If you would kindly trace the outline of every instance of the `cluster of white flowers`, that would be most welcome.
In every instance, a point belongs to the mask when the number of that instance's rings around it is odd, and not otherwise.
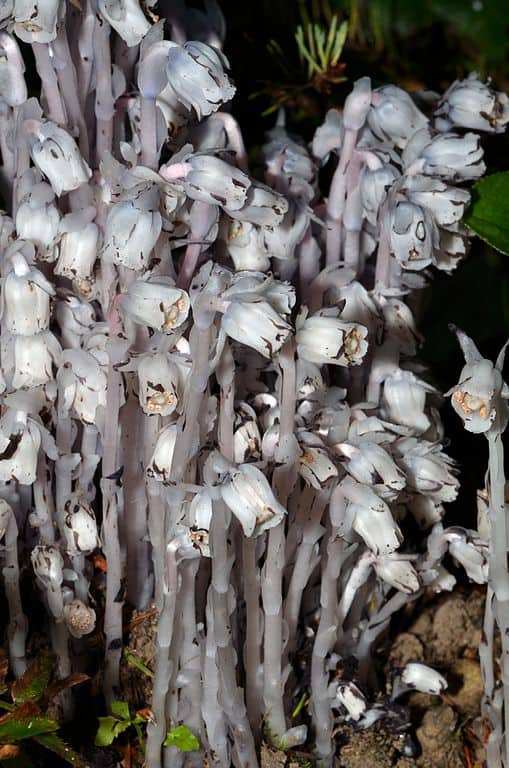
[[[236,93],[222,51],[223,19],[215,1],[205,3],[206,11],[176,10],[170,37],[139,0],[100,0],[98,5],[15,1],[1,11],[0,70],[2,180],[11,195],[0,221],[1,301],[0,535],[6,539],[5,577],[15,674],[25,669],[26,622],[19,592],[17,533],[30,529],[18,553],[29,557],[53,627],[51,638],[62,678],[73,669],[74,639],[105,632],[104,690],[107,702],[119,697],[123,602],[142,610],[154,603],[159,613],[156,666],[146,753],[147,768],[161,768],[166,730],[183,721],[197,736],[202,750],[188,762],[168,751],[175,765],[255,766],[263,722],[277,743],[292,746],[306,742],[325,767],[333,764],[335,724],[345,718],[367,725],[391,708],[371,704],[368,672],[377,640],[393,614],[424,591],[451,590],[456,576],[441,563],[446,553],[476,584],[488,581],[489,541],[473,530],[443,527],[444,505],[458,494],[457,470],[445,452],[436,391],[415,359],[421,338],[405,296],[423,285],[430,265],[450,273],[465,252],[466,232],[460,221],[470,198],[466,186],[485,172],[479,137],[470,130],[502,131],[509,121],[508,100],[473,76],[452,85],[432,110],[422,111],[410,95],[393,85],[372,90],[369,77],[356,82],[342,112],[331,110],[309,145],[287,132],[282,114],[262,149],[264,180],[252,177],[238,125],[223,107]],[[502,375],[487,362],[471,358],[453,395],[453,405],[471,431],[482,432],[506,418]],[[447,684],[440,675],[417,663],[400,671],[399,697],[405,685],[437,695]],[[28,98],[17,38],[32,45],[42,98]],[[309,712],[290,728],[290,714],[305,691],[310,695]],[[330,190],[319,190],[319,170],[329,162],[333,172]],[[94,572],[92,555],[102,547],[108,568]],[[310,675],[292,674],[293,659],[305,657]]]

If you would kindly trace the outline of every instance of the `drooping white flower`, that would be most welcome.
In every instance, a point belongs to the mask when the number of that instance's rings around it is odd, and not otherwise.
[[[240,209],[245,205],[247,198],[247,192],[251,184],[249,177],[237,168],[214,154],[198,153],[185,155],[178,164],[173,160],[167,165],[160,168],[161,177],[184,191],[189,198],[213,205],[219,205],[228,209],[229,214]]]
[[[440,445],[421,439],[409,437],[397,440],[394,444],[398,463],[406,474],[409,487],[424,495],[435,503],[450,502],[457,497],[459,482],[454,472],[455,462],[441,450]]]
[[[14,369],[12,381],[12,386],[16,388],[27,387],[36,387],[44,384],[53,379],[53,364],[58,365],[60,359],[61,347],[54,334],[49,331],[43,331],[38,334],[30,336],[18,335],[14,337]]]
[[[350,681],[340,681],[337,685],[333,706],[340,705],[345,708],[350,719],[358,721],[366,711],[367,707],[366,699],[364,695],[356,685]]]
[[[445,530],[444,538],[448,541],[450,554],[465,570],[468,577],[476,583],[481,584],[487,583],[488,579],[488,565],[489,547],[486,541],[481,538],[476,531],[469,530],[458,527],[451,527]]]
[[[426,396],[427,392],[435,392],[434,388],[419,379],[410,371],[400,369],[393,374],[387,377],[384,382],[384,388],[382,402],[382,416],[396,424],[400,424],[410,427],[420,433],[425,432],[432,423],[425,412]]]
[[[71,279],[88,278],[92,275],[94,265],[97,257],[99,229],[96,223],[87,219],[85,211],[80,211],[78,217],[73,213],[66,215],[62,221],[59,228],[60,238],[57,261],[54,267],[54,273]]]
[[[390,243],[391,252],[404,269],[415,271],[421,270],[430,265],[432,261],[433,248],[438,244],[436,226],[430,213],[424,208],[406,201],[400,201],[389,211]]]
[[[300,445],[299,464],[299,473],[307,485],[319,490],[324,487],[328,480],[338,475],[338,470],[334,463],[329,456],[323,443],[317,436],[309,432],[300,431],[298,436]]]
[[[99,544],[99,539],[96,520],[93,511],[90,506],[83,502],[83,500],[71,499],[66,503],[65,527],[65,531],[67,542],[67,547],[70,552],[80,552],[86,554],[90,554]]]
[[[391,555],[387,556],[379,556],[374,560],[373,565],[376,573],[378,577],[391,586],[407,594],[415,593],[421,588],[421,583],[418,575],[410,560],[396,555]]]
[[[394,165],[387,163],[378,168],[370,169],[369,166],[363,171],[360,181],[360,192],[364,215],[371,224],[376,225],[379,215],[380,208],[385,201],[389,190],[400,175],[400,173]]]
[[[44,2],[37,2],[37,0],[14,0],[14,30],[18,38],[27,43],[48,43],[55,39],[57,34],[56,30],[59,12],[61,7],[60,0],[48,0]]]
[[[461,181],[477,179],[485,173],[486,166],[483,160],[483,150],[480,144],[480,139],[477,134],[469,133],[462,135],[451,133],[443,133],[433,137],[419,149],[417,157],[411,168],[425,174],[439,176],[450,181]],[[421,144],[421,137],[418,133],[414,138],[417,144]],[[428,131],[423,131],[423,136],[429,136]],[[411,154],[411,144],[406,150]]]
[[[167,416],[174,412],[178,404],[179,371],[176,365],[171,362],[168,355],[162,354],[147,355],[142,358],[138,365],[139,399],[140,405],[145,414]]]
[[[0,33],[0,98],[4,101],[11,107],[15,107],[19,106],[25,102],[27,98],[27,89],[24,76],[25,68],[22,56],[17,43],[15,39],[6,32],[2,30]]]
[[[319,313],[305,319],[297,331],[296,336],[298,355],[308,361],[319,364],[331,364],[346,367],[360,365],[366,353],[368,346],[366,339],[368,332],[364,326],[354,323],[344,323],[336,316]]]
[[[503,132],[509,122],[509,99],[506,93],[495,91],[478,79],[477,73],[473,72],[465,79],[460,81],[456,80],[443,95],[434,114],[438,118],[437,123],[440,130],[448,130],[453,126],[496,133]]]
[[[58,548],[51,545],[38,545],[32,550],[31,557],[32,566],[37,577],[45,586],[60,586],[63,581],[63,574],[64,560]]]
[[[135,270],[141,270],[147,267],[150,255],[160,234],[162,226],[162,219],[159,211],[142,210],[132,202],[118,202],[111,207],[106,220],[102,250],[101,255],[106,261]]]
[[[269,302],[254,294],[241,294],[230,300],[222,318],[222,330],[231,338],[243,344],[256,350],[266,358],[270,358],[279,351],[291,333],[291,327],[272,306]]]
[[[82,157],[74,140],[68,132],[54,123],[49,121],[37,123],[28,133],[30,152],[33,162],[49,181],[56,195],[58,196],[78,188],[89,180],[92,173],[88,165]]]
[[[237,467],[232,466],[228,471],[224,480],[220,487],[221,497],[231,511],[239,521],[246,536],[258,536],[264,531],[277,525],[281,522],[286,514],[286,510],[276,499],[267,479],[260,469],[250,464],[242,464]]]
[[[370,128],[377,138],[383,141],[387,140],[394,143],[400,149],[404,147],[410,137],[417,131],[427,125],[428,121],[424,114],[419,110],[412,100],[409,94],[398,87],[393,85],[387,85],[374,90],[372,96],[372,107],[368,114],[367,120]]]
[[[190,303],[188,294],[183,290],[176,287],[171,279],[163,276],[134,280],[129,286],[127,292],[123,297],[121,303],[122,310],[135,322],[141,325],[145,325],[165,333],[170,334],[187,319]]]
[[[498,417],[498,425],[501,430],[505,429],[508,419],[508,409],[506,401],[509,396],[509,389],[502,377],[501,370],[503,363],[503,350],[494,366],[490,360],[482,357],[472,340],[461,331],[455,330],[465,356],[466,364],[462,370],[459,383],[446,394],[452,394],[452,406],[463,422],[466,429],[471,432],[478,433],[488,432]]]
[[[261,437],[257,422],[256,411],[247,403],[241,402],[237,405],[235,414],[234,449],[234,461],[239,464],[244,463],[249,459],[258,459],[260,454],[261,446]]]
[[[416,662],[410,662],[405,667],[401,676],[402,681],[405,685],[422,693],[426,693],[440,695],[448,686],[446,679],[440,673],[428,666],[424,664]]]
[[[230,67],[228,61],[222,52],[202,42],[194,41],[188,41],[182,46],[173,46],[169,49],[166,65],[166,71],[170,87],[179,101],[188,109],[194,109],[199,120],[217,111],[225,103],[231,100],[235,93],[235,88],[224,71]]]
[[[32,241],[37,248],[39,258],[46,261],[53,261],[55,244],[58,236],[60,220],[60,214],[54,202],[54,197],[51,187],[44,183],[38,183],[20,203],[16,212],[15,221],[18,237]]]
[[[439,179],[417,174],[407,176],[402,189],[409,200],[417,205],[425,208],[431,212],[437,224],[442,227],[449,227],[457,223],[462,219],[464,211],[470,200],[470,195],[467,190],[457,187],[450,186]]]
[[[129,47],[138,45],[150,28],[150,24],[143,13],[138,0],[99,0],[99,10],[101,14],[119,35]]]
[[[50,316],[50,296],[54,296],[54,290],[51,284],[38,269],[28,266],[25,260],[21,257],[14,263],[14,269],[9,271],[3,282],[3,306],[2,323],[5,330],[11,333],[28,336],[32,336],[48,328]]]
[[[406,486],[406,478],[388,452],[380,446],[367,440],[361,440],[357,446],[347,443],[342,443],[334,447],[347,459],[344,463],[348,471],[358,482],[373,486],[374,490],[383,498],[393,499]]]
[[[146,470],[147,475],[159,481],[167,482],[169,481],[172,468],[173,458],[176,443],[179,433],[178,427],[174,424],[170,424],[162,429],[158,434],[153,453]]]
[[[258,226],[269,227],[278,227],[282,222],[285,215],[288,211],[288,202],[282,195],[263,184],[253,181],[247,190],[245,202],[241,209],[236,208],[230,209],[225,205],[225,210],[232,218],[251,223]]]
[[[225,244],[227,251],[233,262],[236,270],[247,270],[264,271],[268,269],[270,265],[270,257],[267,249],[263,244],[260,230],[254,225],[250,223],[232,219],[228,223],[225,238]]]
[[[65,623],[70,634],[76,638],[80,638],[91,633],[94,629],[96,624],[96,614],[94,610],[86,605],[79,599],[73,599],[63,605],[63,615]]]
[[[30,485],[37,479],[37,466],[39,449],[41,444],[41,434],[36,424],[23,412],[17,412],[12,408],[8,408],[0,420],[0,482],[6,483],[14,479],[18,481],[20,485]]]
[[[342,492],[349,503],[350,513],[354,515],[353,522],[353,528],[361,537],[370,550],[376,555],[392,553],[399,547],[403,539],[400,529],[396,523],[388,506],[369,486],[359,483],[347,476],[341,483]]]
[[[106,395],[107,379],[106,372],[93,354],[81,349],[65,349],[62,354],[60,366],[57,373],[57,380],[59,391],[59,399],[58,403],[61,414],[66,414],[72,409],[73,413],[86,424],[92,424],[96,422],[96,414],[98,407],[106,407]]]
[[[190,504],[188,518],[189,516],[190,531],[189,535],[192,542],[204,557],[211,557],[209,542],[209,534],[211,521],[213,512],[211,497],[206,488],[200,493],[196,494]]]

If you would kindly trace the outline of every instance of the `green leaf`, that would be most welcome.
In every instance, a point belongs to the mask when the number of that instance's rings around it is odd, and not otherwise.
[[[164,742],[164,746],[174,746],[181,752],[197,751],[201,748],[198,740],[188,727],[184,725],[180,725],[168,731]]]
[[[11,685],[11,694],[14,701],[18,704],[29,700],[37,701],[42,696],[50,680],[54,663],[53,657],[49,654],[40,654],[34,661],[22,676]]]
[[[142,662],[133,654],[125,647],[123,654],[128,663],[136,669],[151,678],[154,678],[154,673]]]
[[[500,252],[509,255],[509,172],[501,172],[483,178],[474,185],[472,192],[472,202],[464,218],[464,222],[473,232]]]
[[[18,718],[13,715],[11,719],[6,719],[0,723],[0,742],[9,743],[14,743],[21,740],[34,737],[40,734],[51,732],[58,730],[59,725],[56,721],[49,718],[39,716]]]
[[[99,727],[96,734],[95,741],[95,746],[110,746],[118,734],[115,733],[115,727],[119,722],[117,719],[111,716],[104,717],[99,717]]]
[[[76,768],[91,768],[90,764],[69,746],[56,734],[52,733],[38,736],[35,740],[42,746],[58,755],[70,764]]]
[[[131,720],[131,714],[130,716],[129,706],[126,702],[120,701],[113,701],[111,704],[111,710],[114,715],[122,720]]]

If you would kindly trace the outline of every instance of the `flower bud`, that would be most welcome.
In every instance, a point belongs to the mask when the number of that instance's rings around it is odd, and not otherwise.
[[[194,109],[199,120],[217,111],[225,103],[231,100],[235,93],[235,89],[224,70],[230,67],[225,56],[218,50],[202,42],[188,41],[182,46],[173,46],[169,49],[166,67],[166,71],[170,87],[179,101],[188,109]]]
[[[308,361],[318,364],[331,364],[346,367],[355,366],[361,364],[368,347],[366,339],[368,331],[364,326],[354,323],[344,323],[336,317],[323,314],[315,314],[305,320],[297,332],[296,337],[298,355]]]
[[[358,131],[364,125],[371,103],[371,81],[369,77],[362,77],[355,82],[353,90],[347,97],[344,104],[343,113],[343,123],[346,130]]]
[[[236,468],[232,467],[227,474],[226,480],[221,484],[220,489],[222,499],[239,521],[246,537],[257,536],[266,530],[278,525],[283,519],[286,514],[286,510],[276,499],[267,479],[260,469],[250,464],[243,464]]]
[[[322,165],[326,163],[331,152],[339,150],[341,146],[342,128],[340,112],[336,109],[330,109],[327,113],[323,124],[316,129],[312,142],[312,154],[321,161]]]
[[[139,44],[145,35],[150,30],[150,25],[141,8],[138,0],[99,0],[99,10],[101,14],[127,45],[129,48]]]
[[[273,308],[269,302],[252,294],[248,294],[243,297],[239,293],[239,300],[230,300],[222,319],[222,330],[231,338],[243,344],[256,350],[266,358],[270,358],[279,351],[291,333],[291,327]]]
[[[138,365],[139,397],[140,406],[146,415],[153,415],[168,416],[176,410],[178,403],[178,392],[179,374],[177,366],[171,363],[166,353],[143,356]]]
[[[435,670],[424,664],[415,662],[410,662],[405,667],[401,676],[402,682],[410,688],[414,689],[422,693],[426,693],[440,695],[443,691],[447,689],[447,681],[442,675]]]
[[[438,121],[447,131],[452,126],[496,133],[503,132],[509,122],[509,99],[506,93],[496,92],[478,79],[477,73],[473,72],[466,79],[454,82],[445,93],[441,99],[435,112]]]
[[[132,202],[118,202],[111,207],[106,220],[103,245],[101,251],[101,256],[108,262],[134,270],[141,270],[147,267],[150,255],[159,237],[162,226],[162,217],[158,211],[142,210]]]
[[[94,629],[96,624],[96,614],[94,610],[88,607],[79,599],[74,599],[64,605],[63,610],[64,621],[71,636],[76,638],[80,638],[91,633]]]
[[[123,298],[121,304],[122,310],[136,323],[150,327],[169,335],[187,319],[190,305],[189,297],[185,291],[176,287],[170,278],[159,276],[134,281],[129,285],[127,293]]]
[[[93,511],[89,506],[80,501],[76,502],[69,500],[66,505],[66,510],[65,521],[67,542],[69,551],[77,551],[86,554],[90,554],[99,544],[97,525]]]
[[[27,89],[24,77],[25,68],[22,56],[18,45],[15,39],[6,32],[2,30],[0,33],[0,99],[4,101],[11,107],[17,107],[24,103],[27,99]]]
[[[39,122],[36,129],[28,134],[31,156],[34,163],[37,167],[47,178],[57,196],[76,189],[87,182],[92,174],[91,170],[82,157],[74,140],[69,133],[50,121]]]
[[[14,334],[32,336],[48,328],[50,316],[50,296],[54,295],[54,289],[39,270],[28,266],[24,260],[6,275],[3,286],[3,309],[2,322],[5,330]]]
[[[260,458],[261,438],[254,409],[245,402],[240,402],[236,409],[235,420],[234,443],[234,462],[239,464],[244,463],[250,459],[256,459]]]
[[[170,424],[162,429],[158,434],[154,450],[146,470],[148,476],[162,482],[169,482],[172,466],[174,452],[177,439],[179,432],[178,427],[174,424]]]

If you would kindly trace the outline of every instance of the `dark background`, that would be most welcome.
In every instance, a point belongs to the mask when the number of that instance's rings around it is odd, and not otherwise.
[[[503,0],[293,0],[219,0],[228,25],[225,49],[238,90],[232,108],[240,122],[254,162],[265,131],[273,125],[278,104],[285,107],[288,127],[309,141],[330,106],[341,106],[355,79],[369,74],[375,86],[390,82],[410,90],[444,91],[452,81],[476,70],[484,78],[491,77],[495,89],[509,91],[509,2]],[[475,238],[467,258],[451,276],[435,272],[431,285],[418,297],[419,326],[426,339],[420,355],[430,369],[430,379],[444,392],[457,381],[464,361],[448,325],[454,323],[475,339],[483,354],[494,359],[509,334],[509,257],[499,254]],[[460,461],[462,489],[458,501],[449,507],[448,521],[475,526],[475,490],[483,485],[487,462],[487,442],[482,436],[467,434],[446,400],[441,411],[450,444],[447,451]],[[349,23],[349,31],[338,69],[331,73],[331,80],[309,82],[294,36],[298,25],[310,21],[327,29],[333,13]],[[507,135],[487,136],[483,140],[489,172],[509,169],[509,139]],[[272,41],[276,42],[282,54],[271,54]],[[345,77],[339,84],[330,81]]]

